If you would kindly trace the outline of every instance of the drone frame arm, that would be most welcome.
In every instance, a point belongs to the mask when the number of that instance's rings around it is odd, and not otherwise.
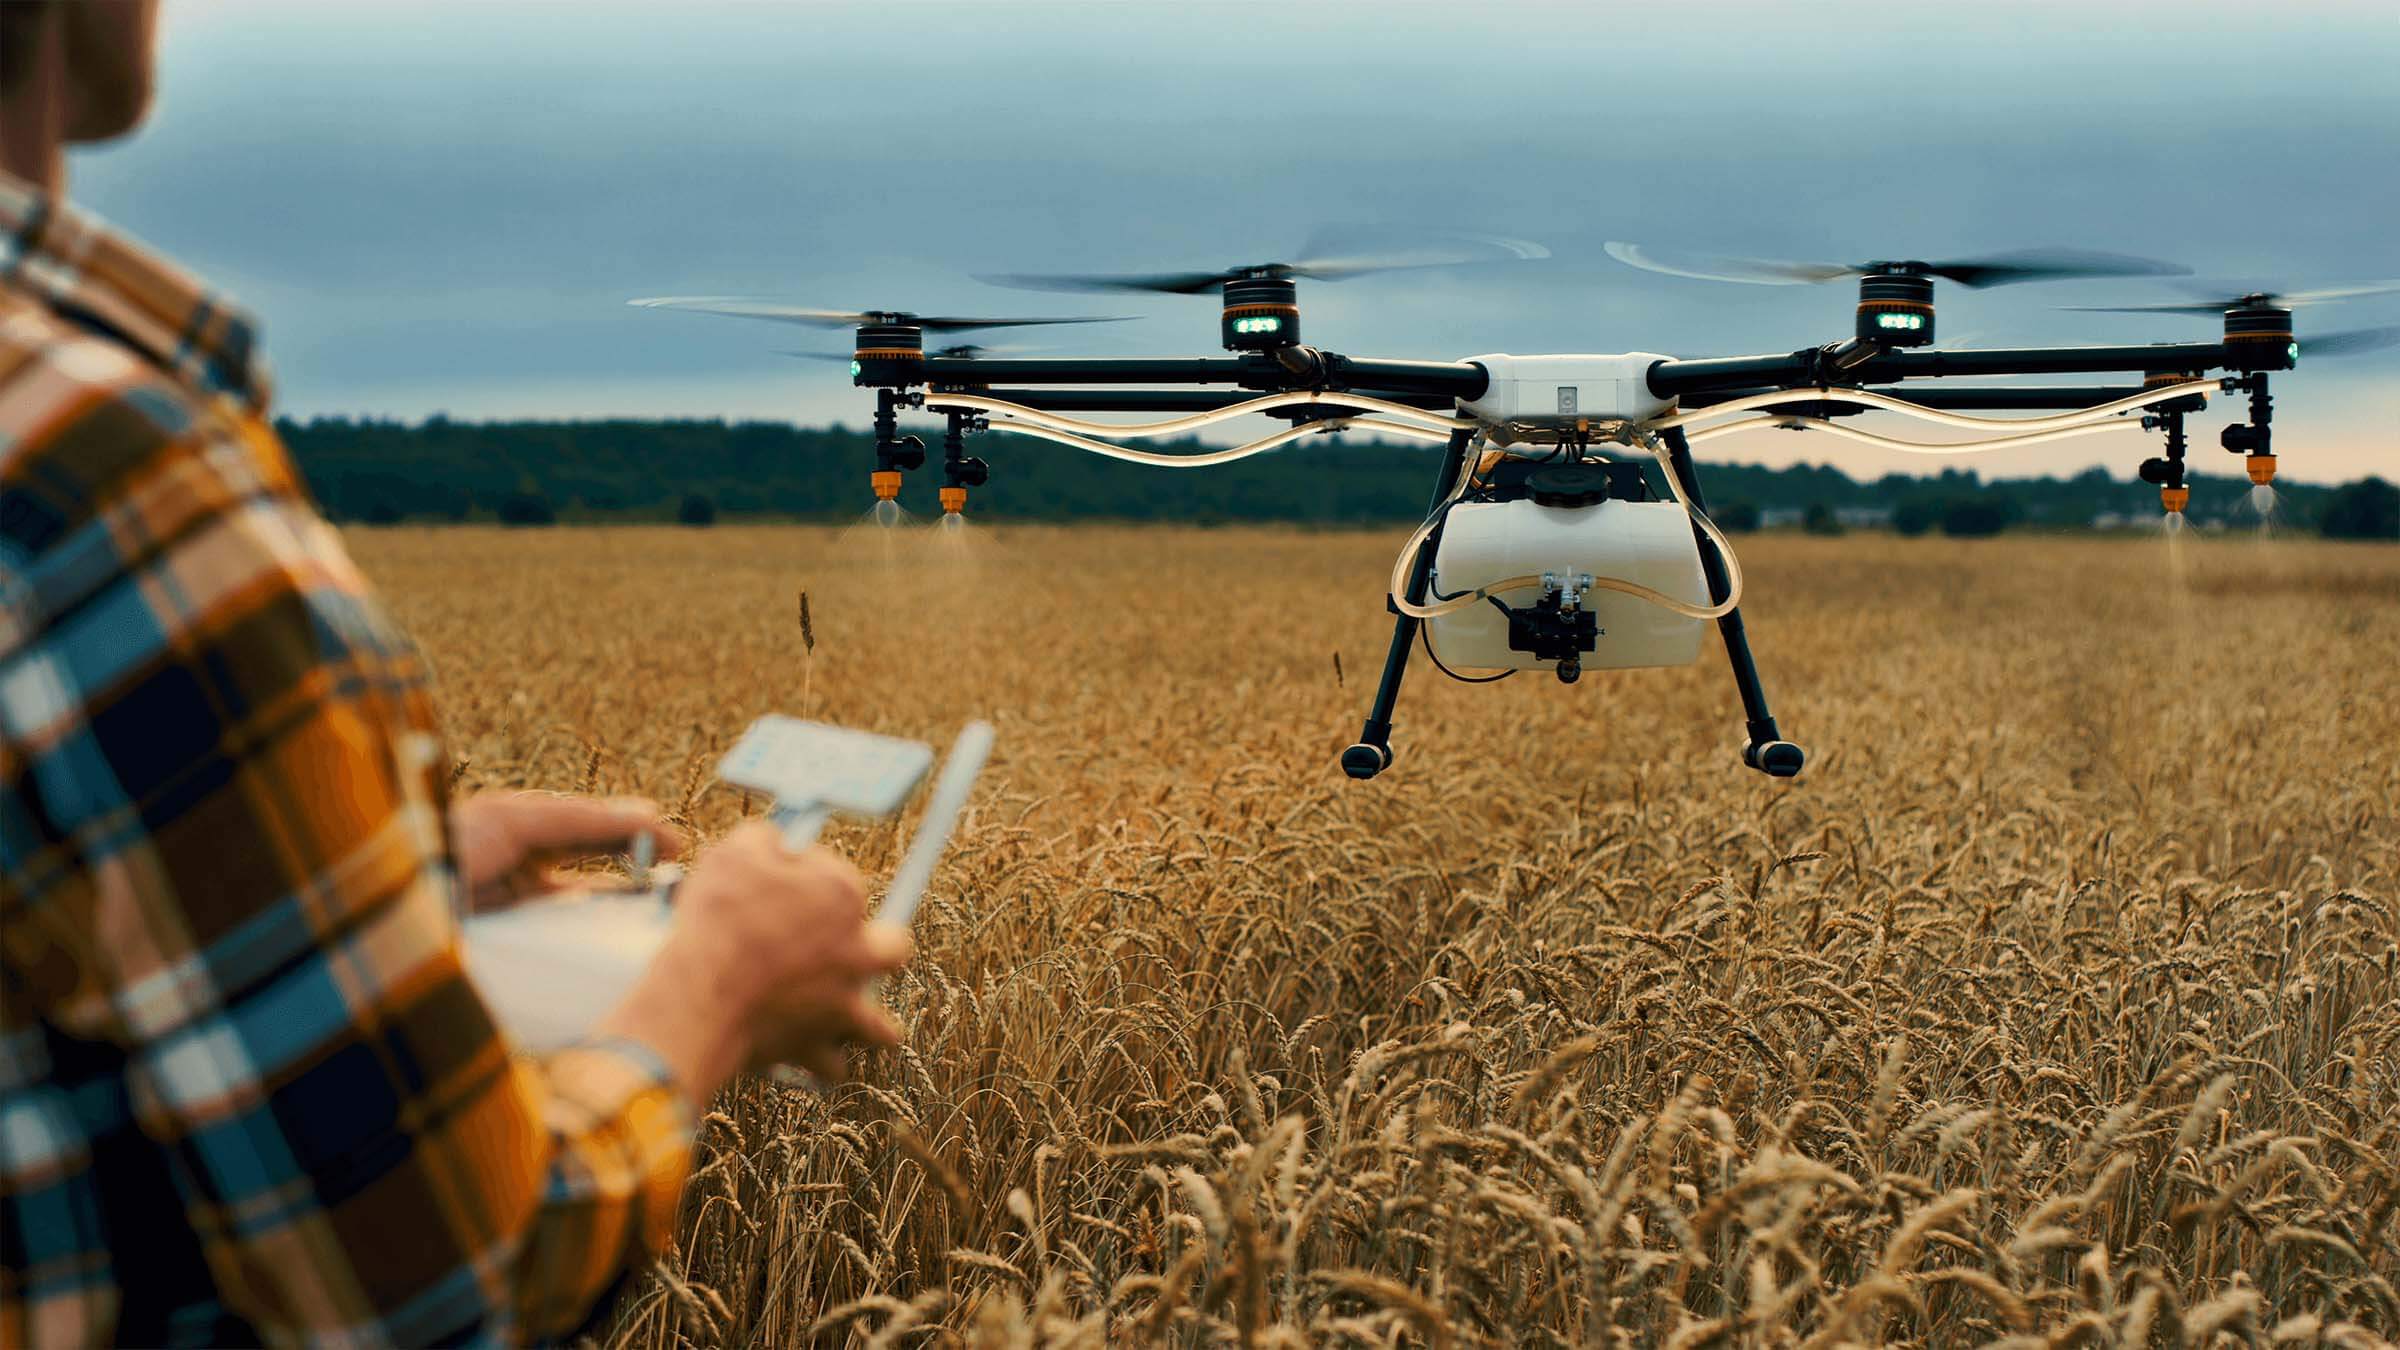
[[[1483,367],[1471,362],[1440,362],[1352,358],[1305,348],[1307,357],[1290,366],[1271,357],[1199,358],[992,359],[929,357],[909,367],[915,382],[958,388],[988,387],[997,383],[1034,385],[1120,384],[1199,385],[1219,384],[1276,391],[1324,389],[1383,395],[1428,395],[1471,400],[1482,395],[1490,378]]]
[[[2235,367],[2222,343],[2144,344],[2140,345],[1940,351],[1883,351],[1840,373],[1852,384],[1949,377],[2111,373],[2193,372]],[[1698,392],[1787,387],[1819,383],[1828,372],[1829,349],[1813,348],[1781,355],[1658,361],[1648,371],[1647,382],[1652,394],[1665,399]]]
[[[1048,412],[1210,412],[1255,399],[1255,393],[1207,390],[1133,390],[985,388],[979,391],[986,397]],[[1427,411],[1448,413],[1454,405],[1454,398],[1448,395],[1377,393],[1375,397]],[[1339,392],[1328,392],[1320,404],[1276,410],[1268,416],[1289,417],[1298,414],[1329,416],[1356,409],[1356,405],[1346,403]]]

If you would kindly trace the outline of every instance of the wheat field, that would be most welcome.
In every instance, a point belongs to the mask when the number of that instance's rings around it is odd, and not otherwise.
[[[713,761],[754,715],[780,710],[943,743],[970,716],[997,723],[999,749],[918,924],[922,957],[889,991],[911,1042],[828,1096],[745,1081],[706,1118],[680,1239],[595,1327],[621,1345],[2379,1345],[2400,1335],[2400,548],[2287,540],[1747,538],[1748,616],[1784,730],[1812,752],[1804,778],[1774,783],[1738,767],[1739,713],[1713,637],[1694,668],[1453,686],[1419,663],[1399,711],[1395,769],[1369,785],[1339,776],[1390,632],[1377,595],[1395,533],[975,527],[963,538],[806,528],[359,531],[352,548],[435,661],[460,784],[648,793],[708,838],[757,805],[707,783]],[[831,832],[873,875],[890,870],[903,827],[877,823]]]

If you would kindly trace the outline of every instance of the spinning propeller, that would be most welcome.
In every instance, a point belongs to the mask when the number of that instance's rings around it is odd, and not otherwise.
[[[2204,291],[2198,285],[2186,284],[2185,289],[2195,292],[2194,301],[2113,306],[2066,306],[2060,308],[2085,312],[2216,314],[2234,308],[2268,308],[2291,309],[2335,302],[2361,296],[2400,292],[2400,279],[2285,292],[2262,289],[2230,292],[2222,286]]]
[[[855,349],[849,358],[854,384],[889,384],[905,377],[906,371],[924,358],[923,336],[927,332],[954,332],[978,329],[1093,323],[1122,321],[1125,316],[984,317],[922,316],[903,311],[844,311],[809,308],[747,297],[641,297],[627,302],[633,306],[718,314],[828,328],[853,327],[856,331]]]
[[[1932,280],[1938,277],[1972,288],[2045,281],[2102,277],[2183,275],[2190,269],[2155,260],[2087,250],[2046,248],[1943,261],[1881,260],[1847,264],[1777,260],[1655,250],[1619,240],[1604,245],[1610,256],[1635,267],[1666,274],[1708,280],[1777,285],[1814,284],[1854,278],[1861,284],[1855,336],[1862,343],[1883,347],[1921,347],[1933,342],[1935,317]]]
[[[2231,292],[2221,285],[2211,292],[2187,285],[2199,297],[2191,301],[2113,306],[2071,306],[2062,308],[2085,312],[2222,315],[2226,348],[2255,362],[2251,368],[2270,369],[2287,367],[2304,352],[2312,357],[2353,355],[2400,345],[2400,326],[2358,328],[2327,333],[2301,341],[2293,335],[2292,309],[2372,295],[2400,293],[2400,281],[2381,281],[2294,291],[2254,290]]]
[[[1499,236],[1456,232],[1421,232],[1419,243],[1362,252],[1358,248],[1376,249],[1353,234],[1339,237],[1322,230],[1303,245],[1298,261],[1264,262],[1220,269],[1126,274],[1004,274],[978,277],[990,284],[1021,289],[1080,292],[1129,292],[1192,295],[1222,289],[1222,342],[1229,351],[1269,351],[1298,344],[1300,339],[1296,279],[1335,281],[1372,273],[1548,258],[1549,250],[1538,243]]]
[[[1655,250],[1618,240],[1604,245],[1609,255],[1634,266],[1671,275],[1754,284],[1813,284],[1855,277],[1902,275],[1941,277],[1973,288],[2030,282],[2097,277],[2186,275],[2190,269],[2161,261],[2094,251],[2058,248],[2023,250],[1975,258],[1932,262],[1883,260],[1846,264],[1776,260]]]
[[[1123,321],[1128,316],[990,317],[921,316],[903,311],[844,311],[817,309],[739,297],[654,297],[629,300],[628,305],[745,317],[828,328],[907,327],[922,331],[944,332],[991,328]]]

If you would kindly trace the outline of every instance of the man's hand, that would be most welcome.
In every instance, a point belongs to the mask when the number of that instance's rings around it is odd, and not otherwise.
[[[722,1081],[743,1068],[793,1062],[830,1082],[845,1076],[845,1052],[853,1045],[879,1047],[897,1044],[900,1031],[871,998],[870,982],[905,965],[914,948],[906,929],[866,922],[864,881],[854,867],[826,849],[787,852],[772,824],[752,820],[712,847],[677,889],[673,927],[661,952],[633,992],[603,1024],[601,1031],[643,1041],[664,1056],[697,1106],[704,1108]]]
[[[561,865],[601,854],[627,851],[636,836],[649,834],[661,859],[678,856],[686,846],[683,834],[662,821],[656,804],[636,798],[603,799],[527,791],[479,794],[466,799],[451,812],[454,849],[470,912],[487,912],[571,886],[575,878],[553,870]]]

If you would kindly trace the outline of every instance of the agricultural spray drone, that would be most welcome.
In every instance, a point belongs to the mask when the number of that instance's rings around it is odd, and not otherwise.
[[[1137,463],[1190,469],[1233,462],[1317,433],[1356,428],[1444,445],[1428,513],[1396,557],[1385,600],[1396,621],[1381,679],[1359,739],[1339,756],[1350,777],[1370,779],[1391,765],[1391,715],[1414,644],[1452,678],[1479,682],[1540,668],[1571,684],[1586,670],[1687,664],[1697,658],[1705,622],[1717,624],[1746,717],[1743,763],[1775,778],[1796,776],[1806,758],[1772,717],[1743,625],[1739,560],[1708,513],[1690,447],[1711,438],[1762,427],[1819,431],[1889,449],[1944,454],[2022,446],[2136,425],[2163,434],[2163,451],[2139,466],[2175,526],[2188,500],[2185,419],[2217,392],[2246,394],[2248,421],[2225,427],[2220,441],[2262,486],[2274,479],[2269,376],[2295,366],[2294,307],[2400,288],[2400,282],[2284,294],[2255,290],[2185,303],[2105,308],[2222,315],[2219,341],[1958,351],[1934,348],[1936,279],[1971,287],[2084,278],[2178,275],[2184,268],[2114,255],[2052,249],[1961,260],[1815,264],[1669,254],[1620,243],[1607,248],[1621,262],[1685,277],[1772,284],[1858,282],[1853,329],[1837,342],[1781,354],[1682,360],[1652,353],[1475,356],[1458,362],[1354,358],[1303,343],[1298,283],[1388,270],[1546,257],[1539,245],[1476,236],[1444,249],[1381,257],[1333,257],[1154,275],[1009,276],[986,279],[1019,288],[1219,296],[1222,357],[998,359],[982,348],[925,349],[927,333],[1107,321],[1096,317],[985,318],[820,310],[714,296],[641,299],[636,304],[855,330],[852,383],[875,390],[873,490],[880,504],[896,501],[904,473],[924,466],[927,447],[898,429],[900,411],[917,408],[946,420],[940,502],[956,518],[991,468],[965,451],[970,434],[1010,431]],[[1260,414],[1292,425],[1238,447],[1169,455],[1122,444]],[[1901,414],[1975,435],[1948,443],[1901,440],[1847,424],[1868,410]],[[1957,377],[2121,375],[2120,384],[1901,387]],[[2366,350],[2400,340],[2400,329],[2364,329],[2309,338],[2311,356]],[[1074,413],[1167,414],[1142,423],[1097,422]],[[1656,491],[1641,459],[1659,464],[1665,493]]]

